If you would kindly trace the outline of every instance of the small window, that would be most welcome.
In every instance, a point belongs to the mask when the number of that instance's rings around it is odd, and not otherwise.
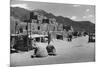
[[[40,26],[38,26],[38,30],[40,30]]]

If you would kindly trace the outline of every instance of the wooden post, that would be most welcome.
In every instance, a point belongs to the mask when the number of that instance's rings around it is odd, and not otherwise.
[[[16,20],[15,25],[15,40],[14,44],[16,44],[16,38],[17,40],[16,36],[17,37],[16,33],[17,35],[16,31],[17,27],[18,24]]]
[[[28,34],[28,21],[27,24],[27,47],[29,45]],[[28,48],[28,50],[29,50],[29,49]]]

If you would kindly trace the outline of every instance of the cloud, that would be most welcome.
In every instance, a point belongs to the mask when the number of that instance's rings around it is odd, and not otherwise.
[[[76,4],[78,5],[73,5],[73,7],[79,7],[81,5]]]
[[[94,23],[95,23],[95,16],[91,14],[91,15],[84,16],[82,17],[84,20],[88,20]]]
[[[86,9],[86,12],[89,12],[90,10],[91,9]]]
[[[26,4],[12,4],[11,7],[19,7],[28,9],[28,5]]]
[[[77,17],[76,16],[72,16],[71,18],[72,20],[76,20]]]
[[[87,16],[83,16],[84,19],[88,17]]]
[[[95,16],[92,15],[87,16],[91,18]]]
[[[88,16],[83,16],[84,20],[86,18],[94,18],[94,16],[92,15],[86,15]]]

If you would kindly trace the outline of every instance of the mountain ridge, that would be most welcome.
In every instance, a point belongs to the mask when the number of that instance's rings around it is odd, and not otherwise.
[[[12,16],[19,19],[20,20],[24,22],[25,20],[29,20],[30,15],[29,17],[30,13],[30,12],[34,12],[35,11],[41,14],[42,14],[48,18],[55,18],[59,24],[64,24],[71,25],[74,29],[76,31],[84,31],[91,32],[95,32],[95,24],[89,21],[75,21],[69,18],[61,16],[56,16],[51,13],[47,13],[47,12],[41,9],[29,10],[23,8],[17,7],[10,7],[10,16]]]

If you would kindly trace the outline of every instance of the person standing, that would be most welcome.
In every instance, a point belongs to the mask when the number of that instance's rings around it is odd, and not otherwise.
[[[56,49],[55,48],[51,42],[53,42],[52,38],[51,40],[51,35],[48,31],[48,44],[46,48],[46,49],[48,53],[48,55],[52,55],[55,56],[56,54]]]
[[[51,39],[51,35],[48,31],[48,44],[50,44]]]

